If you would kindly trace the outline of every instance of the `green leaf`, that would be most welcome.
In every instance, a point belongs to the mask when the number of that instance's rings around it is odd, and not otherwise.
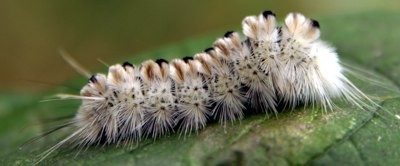
[[[57,151],[39,164],[46,165],[63,165],[67,164],[88,165],[108,165],[112,164],[129,165],[284,165],[300,165],[304,164],[319,165],[360,164],[375,165],[394,165],[400,163],[400,120],[396,118],[400,113],[399,87],[400,83],[400,59],[399,55],[400,21],[399,13],[381,12],[369,12],[357,14],[334,16],[318,19],[322,27],[323,39],[336,46],[343,61],[356,67],[360,75],[351,77],[355,84],[367,94],[378,101],[383,107],[368,111],[359,109],[351,104],[341,101],[336,101],[339,108],[331,112],[325,113],[317,109],[307,108],[299,108],[291,112],[287,111],[279,114],[278,118],[267,119],[263,114],[249,116],[240,122],[229,125],[225,128],[215,123],[209,125],[203,130],[185,137],[180,137],[177,133],[155,140],[145,140],[136,147],[131,148],[110,146],[102,147],[91,147],[81,151],[65,147]],[[61,131],[57,134],[48,136],[39,141],[26,145],[19,150],[18,146],[23,142],[43,131],[43,125],[31,125],[43,121],[44,117],[54,117],[71,114],[79,107],[79,102],[73,101],[67,101],[48,103],[35,103],[41,98],[29,96],[24,98],[13,95],[2,95],[2,106],[8,110],[1,112],[0,140],[2,160],[2,164],[13,165],[26,165],[31,164],[38,159],[36,155],[44,151],[69,132]],[[149,58],[171,57],[191,55],[202,50],[210,45],[217,36],[212,36],[170,45],[129,59],[138,63]],[[84,84],[85,80],[81,79],[68,84],[78,88]],[[21,130],[22,126],[28,126],[26,130]],[[56,91],[65,91],[65,89],[57,89]],[[74,94],[78,91],[69,91]],[[13,100],[8,98],[14,96]]]

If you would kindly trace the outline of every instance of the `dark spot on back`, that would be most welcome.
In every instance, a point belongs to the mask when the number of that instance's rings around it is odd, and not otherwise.
[[[318,21],[312,19],[311,21],[311,25],[316,28],[320,28],[320,25]]]
[[[224,35],[224,37],[228,38],[231,37],[234,32],[235,31],[227,31]]]
[[[181,59],[186,63],[187,63],[191,60],[193,60],[193,57],[190,57],[188,56]]]
[[[164,63],[168,64],[168,61],[164,59],[158,59],[155,61],[159,66],[163,65],[161,64]]]
[[[128,66],[133,68],[133,65],[132,64],[128,62],[125,62],[121,65],[125,68],[128,67]]]
[[[215,49],[212,47],[208,47],[210,48],[207,48],[203,51],[207,53],[213,51]]]
[[[262,11],[262,15],[266,18],[271,15],[275,17],[276,16],[275,13],[271,12],[273,11],[267,10],[263,12]]]
[[[92,75],[89,79],[89,81],[93,83],[97,83],[96,75]]]

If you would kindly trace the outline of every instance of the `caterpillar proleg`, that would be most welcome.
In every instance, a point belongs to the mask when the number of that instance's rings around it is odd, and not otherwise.
[[[308,105],[321,107],[325,111],[332,110],[335,106],[333,99],[341,98],[361,108],[369,107],[376,104],[347,79],[343,73],[344,69],[340,63],[335,49],[320,39],[320,24],[315,20],[307,18],[299,13],[289,13],[286,17],[282,26],[278,25],[274,13],[270,11],[264,11],[260,15],[245,17],[242,23],[244,39],[236,32],[229,31],[221,38],[216,40],[211,47],[190,57],[168,61],[163,59],[153,60],[148,60],[139,65],[135,65],[127,62],[110,66],[107,74],[96,74],[89,78],[89,82],[81,89],[80,96],[62,96],[73,99],[81,99],[82,103],[75,117],[66,127],[75,128],[74,132],[44,153],[44,158],[65,143],[71,143],[77,146],[87,146],[95,144],[115,144],[126,142],[133,144],[140,142],[143,138],[157,138],[176,131],[184,135],[198,131],[205,127],[209,121],[215,120],[224,125],[228,122],[234,123],[241,120],[247,112],[254,110],[265,113],[268,117],[275,116],[280,110],[279,105],[284,105],[286,109],[292,109],[300,105]]]

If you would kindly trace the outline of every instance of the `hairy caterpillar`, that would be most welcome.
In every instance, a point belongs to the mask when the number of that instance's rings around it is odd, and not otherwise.
[[[82,104],[75,118],[64,127],[76,128],[75,132],[45,152],[45,156],[67,142],[72,142],[79,146],[86,146],[99,143],[106,144],[113,144],[125,141],[132,143],[138,142],[145,137],[157,138],[177,129],[183,134],[187,134],[205,127],[208,120],[213,119],[223,124],[229,121],[240,120],[246,111],[255,110],[264,111],[269,115],[279,112],[278,105],[283,104],[287,108],[291,109],[301,104],[321,106],[325,111],[334,108],[333,98],[342,97],[360,107],[369,106],[362,99],[370,100],[360,91],[342,74],[343,69],[333,48],[329,46],[319,39],[319,25],[317,21],[309,19],[298,13],[292,13],[287,16],[282,27],[278,26],[275,19],[275,14],[268,10],[257,16],[246,17],[243,22],[243,32],[247,39],[241,40],[238,33],[228,32],[214,43],[213,47],[191,57],[173,60],[169,62],[161,59],[146,61],[139,66],[135,66],[129,63],[119,64],[111,66],[107,75],[99,74],[90,77],[89,82],[81,91],[81,96],[72,96],[64,95],[60,97],[82,99]]]

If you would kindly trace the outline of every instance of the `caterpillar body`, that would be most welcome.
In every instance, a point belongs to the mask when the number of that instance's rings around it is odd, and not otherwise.
[[[242,23],[245,39],[241,39],[239,33],[229,31],[221,38],[216,40],[212,47],[190,57],[168,61],[162,59],[146,61],[137,66],[127,62],[110,66],[107,74],[96,74],[89,78],[89,82],[82,89],[79,96],[66,95],[62,97],[67,98],[81,99],[82,103],[74,119],[65,126],[76,129],[73,133],[45,152],[45,157],[65,143],[73,143],[79,146],[87,146],[95,144],[116,144],[121,142],[136,143],[145,137],[157,138],[176,130],[185,135],[203,129],[210,120],[215,120],[224,125],[228,122],[233,122],[242,119],[245,113],[254,110],[265,112],[268,116],[275,115],[280,111],[278,106],[283,104],[285,108],[292,109],[299,105],[305,105],[320,106],[324,111],[331,110],[335,106],[332,100],[340,97],[360,107],[368,106],[372,101],[343,75],[344,69],[339,62],[338,56],[334,49],[320,39],[320,27],[317,21],[307,18],[299,13],[289,13],[281,27],[277,24],[274,13],[270,11],[264,11],[260,15],[245,17]]]

